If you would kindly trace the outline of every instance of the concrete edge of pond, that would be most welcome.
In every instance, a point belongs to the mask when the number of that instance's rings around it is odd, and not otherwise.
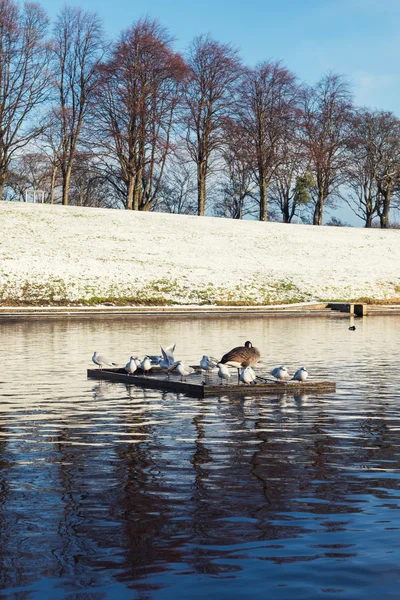
[[[20,306],[12,307],[0,306],[0,321],[21,320],[54,319],[128,318],[152,317],[185,318],[192,316],[207,318],[223,317],[232,318],[242,315],[248,317],[341,317],[375,315],[400,315],[400,305],[373,305],[346,303],[316,303],[308,302],[304,303],[258,306],[140,306],[112,306],[108,305],[88,306]]]

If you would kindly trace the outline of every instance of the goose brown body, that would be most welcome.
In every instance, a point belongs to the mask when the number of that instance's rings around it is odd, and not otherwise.
[[[255,365],[259,361],[261,356],[259,350],[253,346],[250,341],[246,341],[244,346],[235,347],[223,356],[220,362],[236,368],[246,367]]]

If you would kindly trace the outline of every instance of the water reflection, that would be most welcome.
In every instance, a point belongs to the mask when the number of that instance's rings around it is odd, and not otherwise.
[[[388,598],[398,579],[399,477],[398,407],[400,378],[396,365],[396,317],[357,321],[357,332],[348,332],[348,320],[253,320],[248,323],[227,320],[134,322],[124,321],[2,324],[0,435],[0,598],[203,598],[207,596],[241,598],[251,592],[251,598],[318,598],[333,592],[347,598]],[[156,352],[160,341],[177,340],[181,358],[193,362],[205,353],[216,355],[247,338],[254,339],[268,364],[288,363],[292,371],[303,363],[316,379],[341,377],[336,394],[290,396],[280,389],[276,396],[254,397],[246,387],[243,396],[195,399],[181,395],[86,379],[85,373],[95,346],[125,361],[133,349]],[[30,356],[22,378],[20,370],[21,356]]]

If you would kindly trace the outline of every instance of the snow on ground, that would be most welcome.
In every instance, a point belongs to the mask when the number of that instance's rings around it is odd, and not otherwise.
[[[265,304],[278,302],[344,300],[364,298],[387,299],[400,296],[400,230],[388,230],[305,226],[154,213],[0,202],[0,299],[7,303],[99,303],[106,300],[138,304]]]

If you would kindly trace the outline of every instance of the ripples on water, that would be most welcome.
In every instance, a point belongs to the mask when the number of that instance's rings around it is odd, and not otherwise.
[[[357,332],[348,332],[348,320],[336,319],[169,320],[123,320],[17,323],[1,324],[0,427],[0,599],[37,600],[46,598],[95,599],[239,598],[308,599],[338,597],[346,599],[399,598],[399,417],[398,318],[371,317],[357,322]],[[157,353],[159,343],[177,342],[177,354],[189,362],[197,362],[203,354],[218,355],[249,338],[259,347],[267,366],[285,365],[292,371],[304,364],[315,379],[337,380],[337,394],[253,397],[246,388],[242,396],[201,399],[85,379],[91,356],[96,349],[125,364],[131,353]]]

